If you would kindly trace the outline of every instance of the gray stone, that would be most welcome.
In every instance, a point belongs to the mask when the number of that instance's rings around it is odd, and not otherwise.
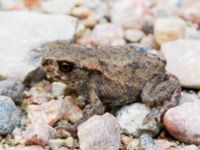
[[[194,40],[184,39],[180,39],[182,40],[178,40],[171,42],[166,43],[162,45],[161,49],[167,61],[167,63],[166,70],[175,75],[179,78],[180,81],[182,86],[192,88],[196,88],[200,89],[200,66],[199,68],[200,60],[200,40]]]
[[[104,150],[118,150],[120,147],[120,128],[118,123],[115,117],[112,115],[108,113],[105,114],[101,116],[95,115],[93,116],[85,122],[78,127],[78,136],[80,144],[80,149],[83,150],[95,150],[99,149]]]
[[[2,95],[10,97],[14,102],[18,103],[22,101],[24,99],[22,99],[24,87],[25,86],[21,83],[22,82],[16,79],[9,79],[7,80],[0,81],[0,95]]]
[[[199,150],[199,148],[195,145],[190,145],[177,149],[180,150]]]
[[[5,135],[11,133],[14,128],[19,124],[20,118],[20,112],[19,110],[14,103],[9,97],[4,96],[0,96],[0,133],[1,135]]]
[[[200,100],[199,97],[194,93],[196,92],[182,92],[181,95],[181,97],[179,101],[179,105],[181,105],[185,103],[191,102],[195,102]]]
[[[150,113],[150,109],[146,106],[144,104],[138,103],[134,103],[134,104],[127,106],[122,107],[117,113],[117,119],[121,127],[124,131],[125,133],[130,134],[134,136],[139,136],[144,132],[151,132],[151,134],[158,134],[156,133],[160,131],[157,131],[157,129],[158,128],[157,124],[154,124],[154,122],[148,122],[148,124],[143,124],[144,120],[146,116],[146,115]]]
[[[142,134],[140,137],[140,145],[139,143],[140,147],[140,150],[165,150],[160,147],[155,145],[153,138],[147,134]]]
[[[197,29],[193,27],[188,27],[187,29],[186,27],[186,32],[184,36],[185,38],[190,39],[198,39],[199,41],[200,37],[200,30]]]
[[[40,66],[40,49],[37,49],[44,43],[56,40],[69,40],[73,38],[76,26],[77,21],[75,18],[64,15],[51,15],[35,13],[25,12],[18,12],[12,11],[10,12],[0,12],[0,55],[0,78],[5,78],[14,77],[23,80],[29,75],[29,79],[31,75],[37,76],[37,74],[33,71]]]

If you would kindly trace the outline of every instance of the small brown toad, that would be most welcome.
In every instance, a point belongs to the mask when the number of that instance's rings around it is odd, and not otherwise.
[[[69,44],[65,41],[56,41],[46,44],[43,48],[43,56],[42,65],[47,73],[47,77],[55,81],[62,81],[67,85],[66,94],[70,94],[77,95],[78,99],[83,101],[91,107],[85,107],[85,119],[94,114],[102,114],[104,111],[104,105],[113,108],[129,104],[141,99],[141,101],[151,107],[155,108],[156,115],[152,112],[155,116],[159,116],[169,107],[177,105],[181,89],[179,82],[175,76],[167,74],[165,69],[166,61],[160,57],[156,56],[156,55],[144,52],[139,52],[129,45],[124,46],[91,48],[82,46],[75,44]]]

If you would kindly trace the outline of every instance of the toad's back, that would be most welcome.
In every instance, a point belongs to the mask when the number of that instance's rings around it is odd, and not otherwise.
[[[53,42],[46,46],[49,48],[45,48],[45,52],[43,56],[46,58],[53,58],[59,60],[63,59],[67,56],[69,56],[77,61],[79,61],[93,57],[97,58],[98,60],[107,64],[110,64],[118,66],[124,66],[128,64],[135,63],[140,63],[144,61],[144,62],[156,65],[156,64],[159,65],[159,63],[165,64],[165,61],[161,60],[160,57],[159,57],[149,54],[142,52],[137,51],[129,46],[128,45],[124,46],[117,46],[113,47],[107,46],[96,48],[86,47],[76,44],[67,44],[64,40],[63,42],[59,41],[55,42]]]
[[[128,45],[124,46],[109,47],[89,48],[74,44],[68,44],[65,42],[58,41],[48,44],[43,55],[44,59],[49,59],[58,61],[61,60],[72,60],[78,64],[84,60],[86,62],[93,58],[98,61],[101,69],[101,73],[96,74],[89,70],[86,71],[90,72],[89,80],[87,79],[88,84],[95,84],[96,90],[97,94],[104,103],[108,103],[112,105],[119,105],[132,102],[136,100],[140,94],[143,87],[146,82],[156,74],[165,74],[165,62],[159,57],[152,54],[137,51],[129,46]],[[73,78],[74,77],[74,80],[80,80],[81,76],[77,78],[77,73],[75,78],[72,71],[69,77],[72,82]],[[69,76],[65,74],[61,76]],[[60,73],[57,73],[57,77]],[[66,79],[64,82],[66,83]]]

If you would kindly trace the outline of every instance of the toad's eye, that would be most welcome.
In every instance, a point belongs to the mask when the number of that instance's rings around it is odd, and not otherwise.
[[[58,62],[59,70],[63,72],[68,73],[72,71],[73,71],[75,65],[73,65],[75,64],[70,62],[64,61],[60,61]]]

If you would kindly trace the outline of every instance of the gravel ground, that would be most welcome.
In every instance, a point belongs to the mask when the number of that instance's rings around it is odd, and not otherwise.
[[[200,149],[200,116],[200,107],[200,61],[200,0],[194,0],[82,0],[0,0],[0,95],[0,150],[83,150],[194,150]],[[153,124],[149,127],[142,126],[146,115],[150,112],[150,108],[141,103],[137,102],[119,109],[116,114],[111,111],[101,115],[95,115],[90,118],[79,126],[77,133],[73,133],[60,126],[62,124],[68,125],[74,123],[83,116],[83,112],[84,104],[77,100],[73,97],[65,94],[66,84],[59,82],[53,82],[48,80],[45,76],[44,72],[40,70],[41,52],[39,47],[45,43],[50,41],[61,40],[72,40],[76,43],[87,46],[95,46],[109,45],[113,46],[131,44],[139,50],[163,56],[167,61],[166,70],[179,78],[182,89],[181,98],[178,106],[169,109],[164,115],[162,119],[162,124]],[[152,134],[143,133],[140,129],[151,130]]]

